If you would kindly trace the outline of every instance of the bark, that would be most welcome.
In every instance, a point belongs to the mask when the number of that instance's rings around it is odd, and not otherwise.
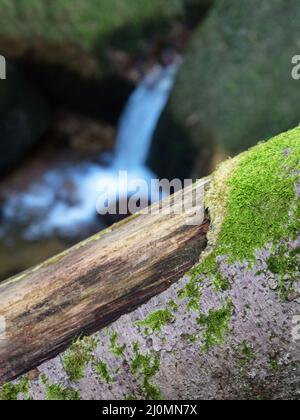
[[[182,191],[164,203],[160,212],[155,212],[159,206],[152,206],[152,214],[137,214],[130,219],[120,223],[39,266],[0,284],[0,320],[2,326],[0,330],[0,383],[10,380],[33,368],[67,348],[73,339],[81,334],[91,334],[111,323],[122,315],[131,311],[154,296],[162,292],[181,277],[197,262],[202,251],[205,247],[209,221],[205,218],[203,199],[204,188],[209,184],[209,180],[203,180],[183,192],[188,212],[182,211]],[[174,214],[171,217],[168,211],[171,207]],[[195,203],[196,196],[202,198]]]

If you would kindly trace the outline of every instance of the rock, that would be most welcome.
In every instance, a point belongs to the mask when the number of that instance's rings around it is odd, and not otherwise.
[[[21,76],[12,66],[8,66],[7,73],[7,79],[0,82],[0,173],[9,170],[17,161],[23,157],[27,150],[35,144],[41,137],[46,130],[48,123],[48,109],[44,101],[41,97]]]
[[[77,66],[81,63],[76,60],[76,56],[82,57],[86,54],[93,54],[98,50],[99,55],[103,55],[103,46],[107,48],[112,46],[130,49],[136,46],[138,40],[151,28],[164,26],[178,16],[182,16],[184,11],[184,0],[175,1],[169,0],[162,2],[158,0],[144,0],[142,8],[139,0],[124,0],[98,1],[90,0],[70,2],[65,0],[58,2],[23,0],[6,7],[2,6],[0,22],[0,49],[8,47],[8,53],[19,56],[30,49],[36,49],[40,55],[48,55],[49,60],[55,61],[60,58],[65,62],[69,59],[74,60],[68,64]],[[84,72],[92,70],[96,63],[93,59],[89,61],[85,60]],[[43,48],[46,44],[47,48]]]
[[[53,129],[53,135],[65,141],[71,150],[83,156],[98,156],[102,153],[108,151],[112,152],[115,146],[116,132],[115,127],[100,122],[94,119],[89,118],[83,115],[70,113],[66,111],[62,111],[57,114]]]
[[[210,220],[209,247],[201,254],[200,261],[187,275],[164,291],[119,319],[93,336],[75,340],[67,352],[39,366],[39,371],[45,381],[28,380],[28,394],[33,400],[48,399],[66,399],[71,396],[85,400],[122,400],[126,399],[149,400],[299,400],[300,354],[300,326],[299,303],[290,299],[291,294],[299,294],[299,262],[300,226],[299,222],[300,192],[298,188],[300,165],[300,127],[252,148],[238,157],[225,161],[213,175],[206,199]],[[22,378],[0,389],[0,399],[4,399],[11,388],[23,397],[19,385]],[[55,387],[61,392],[53,397],[50,391]],[[278,288],[268,287],[276,278]],[[51,313],[51,298],[46,309]],[[69,312],[64,305],[64,317]],[[31,280],[28,276],[23,285]],[[118,226],[113,232],[117,236]],[[86,292],[82,284],[81,293]],[[45,278],[40,271],[41,281]],[[44,326],[48,319],[43,318]],[[60,272],[52,267],[54,273]],[[291,284],[284,279],[293,280]]]
[[[64,106],[76,112],[101,117],[112,124],[116,123],[129,95],[133,88],[133,84],[128,82],[127,78],[136,77],[136,62],[132,59],[138,51],[145,52],[143,39],[152,39],[154,33],[160,36],[169,30],[174,20],[185,15],[185,0],[169,0],[162,2],[158,0],[144,0],[142,8],[140,0],[122,0],[100,1],[90,0],[70,2],[65,0],[52,2],[45,0],[22,0],[1,7],[0,26],[0,52],[9,59],[18,60],[26,75],[54,105]],[[121,73],[119,67],[120,61],[123,63]]]
[[[300,3],[295,0],[286,1],[282,0],[250,1],[220,0],[215,5],[208,17],[195,34],[168,105],[161,119],[155,134],[150,159],[150,167],[161,177],[173,178],[178,176],[182,178],[192,175],[207,175],[220,160],[229,155],[234,155],[256,143],[258,139],[264,140],[299,123],[300,119],[299,104],[300,96],[299,83],[291,78],[291,59],[299,49],[299,33]]]

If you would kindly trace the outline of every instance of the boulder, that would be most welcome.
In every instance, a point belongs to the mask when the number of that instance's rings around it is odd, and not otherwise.
[[[159,0],[143,0],[142,8],[140,0],[106,0],[102,1],[88,0],[60,1],[38,0],[20,0],[16,2],[0,0],[1,15],[0,20],[0,53],[8,59],[17,60],[26,75],[54,105],[65,106],[78,112],[101,117],[110,123],[115,124],[133,86],[126,79],[135,80],[131,73],[135,67],[133,58],[144,40],[168,31],[173,21],[186,15],[185,0],[167,0],[163,2]],[[122,63],[120,72],[118,61]]]
[[[279,0],[251,1],[219,0],[194,35],[183,65],[179,73],[175,87],[167,107],[160,120],[154,138],[150,159],[150,166],[159,176],[171,178],[207,175],[220,160],[229,155],[234,155],[254,144],[259,140],[263,140],[297,125],[300,119],[299,103],[300,99],[299,81],[293,80],[291,76],[291,59],[299,50],[300,37],[299,33],[300,3],[296,0]]]
[[[0,22],[0,48],[5,49],[8,53],[17,56],[29,50],[36,49],[40,55],[47,56],[49,60],[55,61],[59,59],[63,61],[71,60],[70,66],[80,64],[76,58],[78,54],[82,57],[86,54],[95,52],[97,48],[101,50],[104,44],[106,49],[110,40],[119,47],[126,48],[132,47],[132,42],[137,45],[137,40],[149,29],[161,24],[165,25],[177,16],[182,16],[184,12],[184,0],[175,1],[169,0],[162,2],[158,0],[144,0],[142,8],[139,0],[119,0],[103,1],[87,0],[83,1],[77,0],[70,2],[66,0],[51,2],[47,0],[21,0],[11,4],[5,0],[0,0],[1,13]],[[93,67],[93,62],[88,62],[87,67]],[[113,35],[120,33],[119,38]],[[43,48],[46,44],[47,48]]]

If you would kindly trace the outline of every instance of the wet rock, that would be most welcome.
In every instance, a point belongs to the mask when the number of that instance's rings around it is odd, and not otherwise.
[[[183,66],[179,73],[173,94],[156,131],[150,159],[152,169],[162,177],[174,178],[178,176],[182,178],[192,175],[207,175],[218,162],[228,155],[234,155],[257,143],[258,139],[264,140],[299,123],[299,115],[298,105],[300,97],[299,84],[291,76],[291,60],[299,48],[299,32],[300,4],[295,0],[291,0],[287,9],[285,0],[248,1],[222,0],[216,3],[206,20],[195,33]]]
[[[63,139],[64,141],[73,152],[76,152],[82,155],[99,155],[100,153],[113,150],[115,145],[116,131],[115,127],[100,122],[85,116],[62,111],[58,114],[53,128],[52,129],[54,135]]]
[[[33,145],[37,143],[46,130],[48,125],[48,109],[46,104],[43,99],[35,89],[28,84],[16,70],[13,66],[8,66],[7,73],[7,79],[0,82],[0,173],[9,170]]]

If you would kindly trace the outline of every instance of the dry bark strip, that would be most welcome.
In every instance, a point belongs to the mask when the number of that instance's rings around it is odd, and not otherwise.
[[[160,214],[139,214],[78,245],[64,253],[22,274],[0,284],[0,319],[2,326],[0,333],[0,384],[19,376],[58,354],[65,349],[75,337],[81,334],[90,334],[100,329],[162,292],[179,279],[199,260],[199,256],[206,245],[206,236],[209,226],[209,221],[205,215],[203,199],[194,206],[197,214],[182,212],[178,212],[182,205],[182,193],[186,201],[187,208],[192,208],[196,194],[203,197],[203,191],[209,184],[209,180],[205,179],[179,193],[163,203]],[[168,211],[171,205],[176,210],[171,217]],[[199,223],[193,223],[197,217]],[[194,195],[189,194],[193,189]]]

